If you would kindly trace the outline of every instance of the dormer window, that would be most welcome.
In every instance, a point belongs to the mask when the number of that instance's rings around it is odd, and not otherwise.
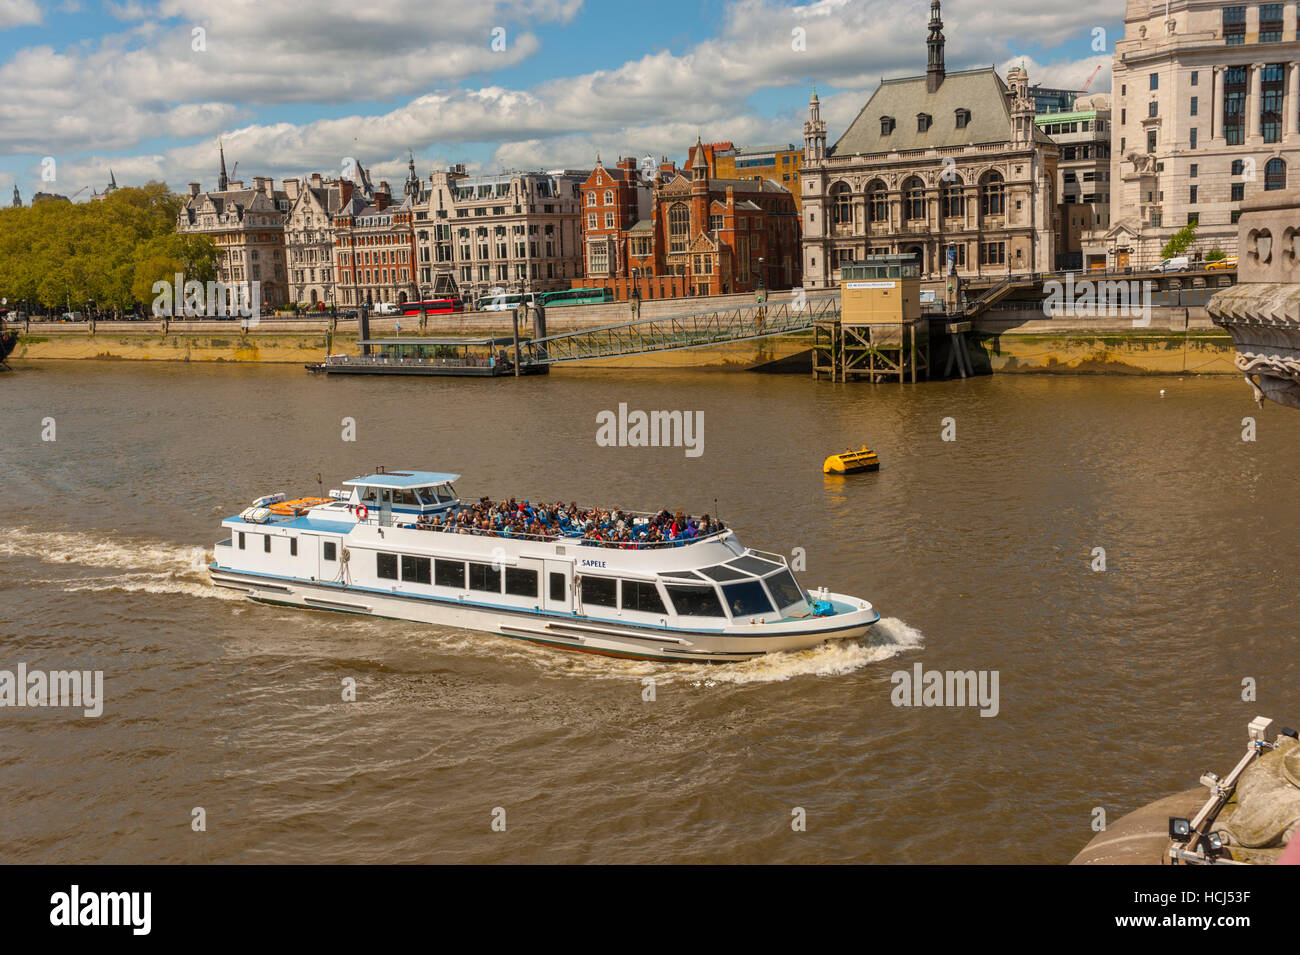
[[[932,124],[932,118],[929,114],[923,113],[919,113],[917,116],[917,132],[927,132]]]
[[[964,108],[958,108],[955,112],[955,126],[958,130],[966,128],[970,121],[971,115],[970,111]]]
[[[889,116],[883,116],[881,119],[881,136],[889,136],[894,130],[896,125],[893,117]]]

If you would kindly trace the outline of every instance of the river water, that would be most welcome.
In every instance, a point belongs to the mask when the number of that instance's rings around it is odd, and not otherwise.
[[[325,379],[291,367],[45,361],[1,378],[7,412],[1,419],[0,668],[102,669],[105,706],[99,719],[65,709],[2,708],[0,845],[8,862],[1066,862],[1091,837],[1094,806],[1114,818],[1158,796],[1194,786],[1202,769],[1227,770],[1244,749],[1246,723],[1258,713],[1296,724],[1293,578],[1300,415],[1268,404],[1257,409],[1240,379],[1009,376],[913,386],[815,383],[803,377],[673,372],[565,372],[518,380]],[[666,665],[564,653],[483,633],[257,605],[208,585],[204,568],[222,519],[264,493],[310,494],[379,465],[458,471],[460,492],[718,512],[750,546],[804,556],[802,582],[870,598],[884,618],[870,639],[728,666]],[[596,415],[628,409],[703,411],[704,450],[598,446]],[[997,715],[971,707],[894,706],[894,672],[923,669],[997,671]],[[825,454],[864,441],[881,453],[881,471],[845,480],[820,473]],[[1245,679],[1257,681],[1257,702],[1242,701]],[[1256,441],[1242,441],[1244,417],[1255,419]],[[341,699],[345,679],[356,679],[357,701]]]

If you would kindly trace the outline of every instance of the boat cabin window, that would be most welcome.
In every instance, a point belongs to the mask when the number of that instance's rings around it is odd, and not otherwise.
[[[322,547],[322,556],[323,560],[332,562],[337,559],[337,547],[336,542],[330,541],[324,541]]]
[[[392,504],[396,506],[415,507],[420,506],[420,502],[417,500],[416,493],[413,489],[394,489],[391,491],[392,497]]]
[[[372,486],[364,486],[359,489],[359,498],[361,502],[369,507],[377,507],[379,500],[378,489]]]
[[[701,568],[700,572],[709,577],[715,580],[721,581],[742,580],[746,579],[746,575],[729,567],[722,565],[712,567]]]
[[[431,584],[431,559],[427,557],[419,557],[405,555],[401,556],[401,575],[403,581],[424,584]]]
[[[678,615],[683,616],[714,617],[725,617],[724,612],[713,587],[701,585],[666,584],[665,588]]]
[[[769,613],[774,609],[759,580],[749,580],[725,585],[721,588],[727,603],[733,617],[753,616]]]
[[[490,592],[501,593],[501,571],[490,564],[468,562],[469,574],[469,589]]]
[[[238,532],[238,546],[240,550],[245,549],[245,532]]]
[[[745,555],[729,562],[728,566],[737,568],[758,575],[766,574],[782,566],[778,563],[761,559],[752,555]]]
[[[506,567],[505,572],[505,593],[510,595],[537,598],[539,594],[539,583],[537,571],[522,568]]]
[[[783,610],[804,600],[804,595],[788,569],[783,569],[777,573],[765,578],[768,588],[779,607]]]
[[[583,603],[598,606],[617,608],[617,579],[594,576],[583,576],[581,580],[581,595]]]
[[[290,547],[290,555],[296,557],[298,553],[298,542],[296,537],[289,537]]]
[[[381,553],[376,553],[377,569],[377,576],[382,579],[398,580],[398,554]]]
[[[624,579],[622,583],[622,609],[650,613],[663,614],[667,612],[656,585],[651,582]]]
[[[561,572],[553,572],[549,574],[550,580],[549,588],[550,590],[550,599],[554,601],[564,601],[566,598],[566,575]]]
[[[465,563],[461,561],[439,559],[435,561],[435,582],[438,586],[453,587],[459,589],[465,589]]]
[[[268,535],[264,535],[264,552],[269,553],[271,552],[271,537],[268,533]]]

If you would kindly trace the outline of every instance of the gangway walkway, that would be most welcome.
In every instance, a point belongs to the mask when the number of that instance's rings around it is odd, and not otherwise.
[[[802,301],[755,304],[710,311],[640,319],[619,324],[552,335],[530,340],[531,364],[555,364],[690,348],[781,335],[810,330],[815,322],[838,318],[840,311],[840,295],[833,294],[806,298]]]

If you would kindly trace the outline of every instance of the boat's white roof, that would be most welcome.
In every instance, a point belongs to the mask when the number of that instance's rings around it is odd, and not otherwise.
[[[370,486],[388,488],[409,488],[454,482],[460,479],[461,475],[449,473],[418,471],[396,471],[365,476],[344,481],[343,485],[356,486]]]

